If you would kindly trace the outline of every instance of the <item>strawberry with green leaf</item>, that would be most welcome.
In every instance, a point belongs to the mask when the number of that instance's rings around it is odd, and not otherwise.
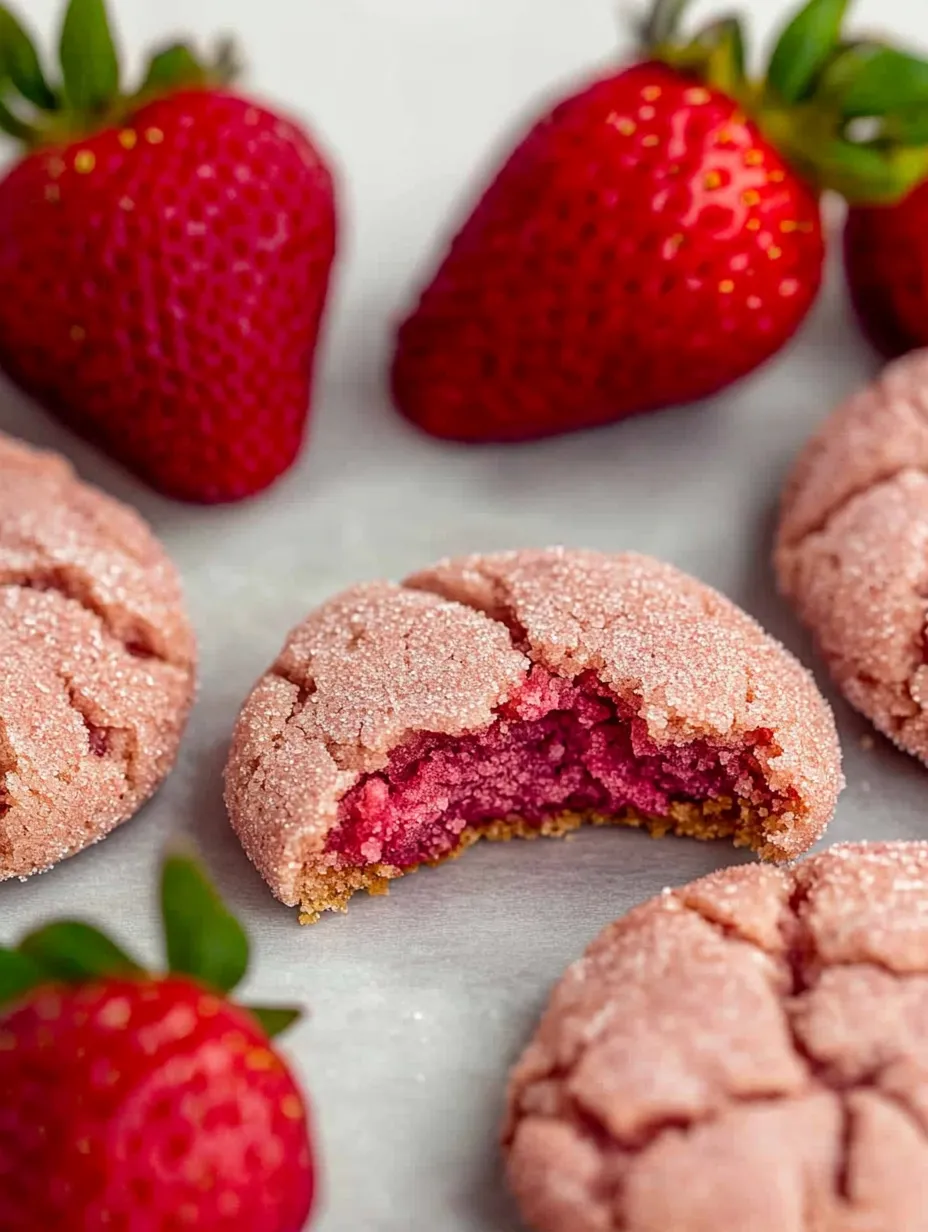
[[[60,70],[46,74],[31,39],[11,12],[0,3],[0,129],[20,144],[21,156],[0,185],[0,366],[27,393],[161,492],[193,502],[235,501],[266,488],[294,463],[305,433],[316,350],[335,250],[336,215],[332,175],[316,145],[296,123],[233,91],[234,57],[226,45],[208,62],[182,43],[154,53],[139,87],[125,87],[103,0],[69,0],[60,36]]]
[[[404,415],[432,435],[466,441],[515,441],[573,430],[710,395],[744,376],[780,350],[806,317],[822,281],[824,248],[818,197],[833,188],[855,202],[896,201],[926,173],[928,157],[892,108],[875,98],[876,137],[854,125],[843,101],[849,62],[843,27],[847,0],[809,0],[785,26],[759,79],[747,73],[743,31],[737,18],[718,19],[688,38],[679,25],[688,0],[656,0],[643,31],[638,62],[608,74],[561,101],[538,122],[509,156],[456,237],[399,333],[392,374],[395,401]]]
[[[6,1232],[67,1229],[74,1232],[264,1232],[301,1232],[313,1204],[314,1172],[305,1104],[295,1081],[269,1040],[298,1017],[298,1010],[238,1005],[226,997],[245,975],[249,942],[195,862],[175,854],[164,863],[161,892],[168,971],[150,974],[105,935],[82,921],[57,921],[28,934],[14,948],[0,949],[0,1226]]]
[[[928,345],[928,181],[924,181],[898,204],[851,207],[845,227],[844,256],[847,280],[856,312],[867,336],[881,352],[891,358]],[[841,85],[840,104],[849,121],[869,127],[871,140],[884,146],[902,142],[918,151],[928,147],[928,62],[875,41],[848,48]]]

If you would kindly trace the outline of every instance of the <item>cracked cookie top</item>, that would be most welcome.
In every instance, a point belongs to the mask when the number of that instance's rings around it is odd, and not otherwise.
[[[802,451],[784,491],[774,561],[780,587],[814,635],[833,677],[849,701],[901,748],[928,762],[928,660],[925,637],[928,608],[928,351],[920,351],[889,365],[879,379],[836,410]]]
[[[661,749],[706,740],[717,755],[746,746],[769,793],[788,803],[770,831],[780,857],[797,854],[814,841],[830,818],[841,783],[839,750],[831,714],[805,670],[744,613],[719,594],[667,565],[643,556],[550,548],[445,561],[398,584],[376,583],[354,588],[323,605],[291,634],[279,658],[248,698],[236,725],[226,776],[226,798],[233,825],[253,861],[282,901],[295,904],[308,864],[335,866],[336,857],[324,848],[338,821],[340,803],[364,776],[384,771],[396,749],[424,733],[455,738],[513,722],[539,679],[596,681],[620,709],[626,726],[636,722],[636,748]]]
[[[509,1179],[528,1224],[540,1232],[862,1232],[922,1232],[928,1208],[928,845],[923,842],[837,846],[786,871],[759,865],[725,869],[638,907],[604,931],[555,988],[537,1033],[511,1074],[504,1142]]]
[[[132,814],[154,790],[172,765],[193,695],[195,646],[175,569],[143,521],[127,507],[77,479],[65,460],[0,436],[0,879],[39,872],[101,837]]]

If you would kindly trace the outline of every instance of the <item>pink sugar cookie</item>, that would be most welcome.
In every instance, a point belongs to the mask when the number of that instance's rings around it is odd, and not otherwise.
[[[341,909],[356,890],[382,891],[391,877],[456,856],[477,839],[562,833],[584,822],[629,824],[705,838],[728,836],[774,861],[801,854],[825,830],[842,783],[839,750],[831,713],[805,670],[749,617],[719,594],[667,565],[645,557],[553,548],[446,561],[399,584],[377,583],[356,587],[324,604],[291,634],[280,657],[252,692],[237,721],[226,773],[226,799],[232,822],[247,852],[276,895],[312,921],[325,909]]]
[[[925,634],[928,605],[928,351],[921,351],[890,364],[879,379],[836,410],[802,451],[784,493],[775,553],[775,566],[781,590],[813,633],[834,678],[851,704],[903,749],[928,762],[928,657]]]
[[[892,843],[837,846],[786,871],[758,864],[729,868],[653,899],[607,928],[557,985],[536,1034],[511,1074],[504,1145],[509,1180],[527,1224],[538,1232],[923,1232],[928,1226],[928,843]]]
[[[24,877],[47,868],[101,838],[134,813],[165,777],[174,760],[194,690],[194,640],[185,615],[178,576],[159,544],[133,511],[77,479],[65,460],[0,436],[0,855],[0,878]]]

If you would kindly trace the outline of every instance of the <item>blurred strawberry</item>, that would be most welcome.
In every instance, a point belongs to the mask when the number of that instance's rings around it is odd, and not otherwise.
[[[464,225],[399,334],[391,381],[399,410],[430,434],[467,441],[511,441],[564,432],[711,395],[754,369],[780,349],[805,318],[821,284],[824,251],[818,194],[826,186],[865,201],[898,198],[917,178],[920,170],[893,145],[855,141],[833,99],[838,77],[847,64],[840,33],[847,0],[812,0],[785,26],[761,82],[746,77],[741,26],[736,18],[715,22],[688,41],[680,38],[678,24],[687,0],[657,0],[643,35],[643,62],[610,74],[565,99],[539,121],[509,157]]]
[[[0,1089],[0,1227],[5,1232],[176,1232],[187,1227],[206,1232],[302,1232],[313,1201],[314,1177],[304,1102],[290,1072],[268,1039],[298,1016],[294,1010],[243,1008],[223,996],[243,977],[249,956],[246,937],[193,862],[176,856],[165,861],[162,899],[169,974],[149,975],[95,927],[75,921],[55,922],[25,936],[15,949],[0,949]]]
[[[923,182],[896,205],[853,206],[849,211],[844,238],[845,269],[854,307],[866,334],[880,351],[891,357],[928,345],[928,182]],[[868,42],[848,50],[840,106],[848,121],[869,125],[872,141],[899,148],[898,156],[920,165],[928,139],[928,62],[883,45]]]
[[[309,409],[313,364],[335,248],[336,217],[332,176],[312,140],[294,123],[225,88],[234,72],[228,47],[209,65],[179,44],[154,54],[140,89],[122,94],[117,57],[102,0],[70,0],[61,35],[61,81],[50,85],[29,37],[9,12],[0,6],[0,126],[27,150],[0,186],[0,365],[26,392],[160,491],[186,500],[208,502],[236,500],[265,488],[292,464],[301,444]]]
[[[846,279],[857,318],[870,341],[886,357],[895,357],[917,348],[928,346],[928,187],[928,183],[915,189],[902,204],[892,207],[870,207],[853,209],[849,213],[844,232],[844,256]]]

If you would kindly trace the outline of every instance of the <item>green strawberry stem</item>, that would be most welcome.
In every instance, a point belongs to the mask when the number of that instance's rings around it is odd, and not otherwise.
[[[802,176],[817,189],[837,191],[853,204],[894,203],[928,176],[928,61],[875,40],[847,41],[843,28],[850,0],[807,0],[786,23],[775,43],[762,78],[751,78],[745,70],[744,36],[737,16],[714,21],[688,39],[681,36],[680,24],[689,0],[655,0],[643,28],[643,45],[648,55],[734,97]]]
[[[125,92],[122,87],[119,56],[104,0],[68,0],[59,37],[59,66],[54,77],[45,71],[34,40],[11,10],[0,1],[0,130],[29,148],[78,140],[105,126],[120,123],[142,104],[180,89],[217,87],[232,83],[241,68],[231,40],[221,40],[212,59],[202,59],[185,43],[172,43],[152,53],[138,86]]]
[[[646,46],[654,47],[669,41],[675,36],[680,20],[690,0],[656,0],[643,27],[643,39]]]
[[[168,973],[186,976],[223,995],[232,991],[247,973],[250,947],[244,930],[222,901],[197,860],[184,850],[167,854],[161,874],[161,905]],[[0,947],[0,1014],[39,987],[52,983],[73,985],[109,979],[149,979],[154,977],[103,932],[82,920],[56,920],[27,933],[14,948]],[[276,1036],[299,1018],[302,1012],[296,1007],[245,1006],[270,1037]]]

